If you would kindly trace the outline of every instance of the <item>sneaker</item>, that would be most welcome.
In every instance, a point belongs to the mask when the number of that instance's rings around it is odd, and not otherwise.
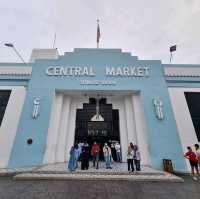
[[[194,176],[193,179],[195,181],[199,180],[198,179],[198,178]]]

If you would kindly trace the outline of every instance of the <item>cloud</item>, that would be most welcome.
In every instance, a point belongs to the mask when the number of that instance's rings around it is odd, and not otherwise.
[[[32,48],[48,48],[52,47],[55,32],[57,35],[56,45],[61,53],[72,50],[77,47],[84,48],[89,48],[96,47],[96,19],[100,18],[101,38],[101,47],[110,48],[122,48],[123,51],[128,51],[142,59],[160,59],[165,63],[169,63],[169,46],[175,44],[179,45],[174,56],[174,63],[200,63],[199,50],[200,36],[200,29],[198,23],[200,16],[200,0],[170,0],[166,1],[154,0],[149,1],[143,0],[128,0],[124,1],[120,0],[59,0],[55,1],[51,0],[36,0],[32,1],[20,0],[11,3],[5,0],[1,0],[0,13],[1,34],[0,53],[0,61],[20,61],[11,51],[3,46],[3,42],[14,42],[16,46],[20,51],[24,58],[28,61]]]

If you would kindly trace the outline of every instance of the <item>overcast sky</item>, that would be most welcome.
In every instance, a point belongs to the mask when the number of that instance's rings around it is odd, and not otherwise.
[[[130,52],[134,55],[136,55],[141,59],[151,59],[162,60],[162,63],[169,63],[169,46],[177,43],[177,50],[174,54],[173,63],[187,63],[200,64],[200,0],[0,0],[0,62],[21,62],[11,49],[4,46],[5,42],[12,42],[27,62],[33,48],[52,48],[55,32],[57,36],[55,47],[57,47],[61,55],[67,51],[71,51],[75,48],[96,48],[96,20],[100,19],[100,28],[101,32],[100,45],[101,48],[120,48],[125,52]]]

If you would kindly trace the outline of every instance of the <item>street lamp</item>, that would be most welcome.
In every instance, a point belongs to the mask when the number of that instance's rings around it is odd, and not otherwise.
[[[25,65],[26,63],[20,54],[15,47],[14,44],[10,43],[5,43],[4,45],[7,47],[9,47],[13,49],[17,55],[22,61]]]

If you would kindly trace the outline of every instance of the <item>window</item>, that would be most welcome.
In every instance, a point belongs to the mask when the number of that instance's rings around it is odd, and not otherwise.
[[[189,109],[193,124],[194,128],[195,129],[198,140],[199,142],[200,140],[200,93],[192,92],[185,92],[185,96],[187,103]]]
[[[1,125],[4,115],[8,102],[10,96],[11,90],[0,90],[0,125]]]

